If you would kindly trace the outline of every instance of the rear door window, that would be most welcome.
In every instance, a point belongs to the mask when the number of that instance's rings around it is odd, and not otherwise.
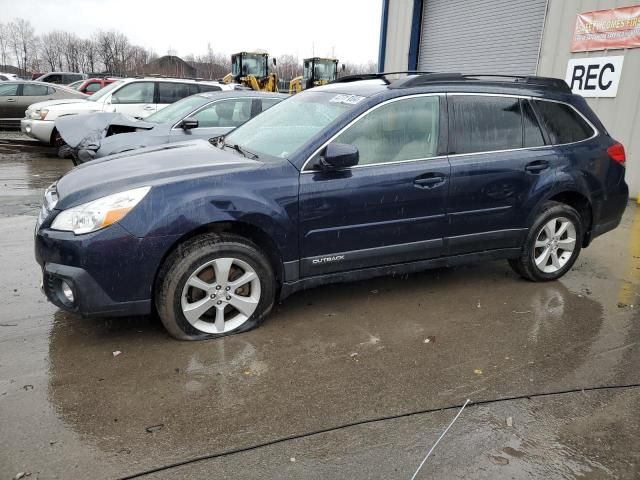
[[[552,144],[566,144],[584,140],[591,137],[594,133],[592,128],[573,108],[566,104],[550,101],[534,100],[533,104],[536,111],[539,115],[543,126],[547,131]]]
[[[243,98],[237,99],[221,100],[210,105],[191,116],[199,121],[199,127],[236,127],[244,123],[251,118],[251,114],[252,98]]]
[[[158,103],[163,104],[170,104],[189,96],[198,93],[198,87],[194,84],[173,83],[165,82],[159,82],[158,87],[158,92],[159,98]]]
[[[154,82],[135,82],[123,86],[112,95],[112,103],[117,104],[149,104],[153,103],[154,91]]]
[[[450,100],[454,128],[452,136],[453,153],[462,154],[496,151],[523,148],[523,133],[519,99],[510,97],[467,95],[451,95]]]
[[[45,85],[24,84],[23,89],[23,96],[44,96],[48,95],[49,88]]]
[[[47,76],[42,80],[46,82],[59,84],[63,83],[62,79],[62,75],[58,74],[52,74]]]

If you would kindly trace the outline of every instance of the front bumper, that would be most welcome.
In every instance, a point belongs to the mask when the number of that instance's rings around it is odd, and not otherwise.
[[[52,121],[23,118],[20,123],[21,132],[43,143],[51,144],[52,137],[52,133],[54,129],[54,122]]]
[[[43,281],[43,290],[49,301],[63,310],[78,313],[84,316],[124,316],[150,314],[152,307],[152,295],[155,276],[165,254],[177,238],[171,237],[159,237],[139,238],[132,235],[117,223],[107,228],[89,234],[81,235],[42,228],[37,229],[35,240],[35,256],[42,269]],[[73,291],[74,302],[69,302],[62,293],[63,280]],[[51,222],[47,219],[45,226]]]

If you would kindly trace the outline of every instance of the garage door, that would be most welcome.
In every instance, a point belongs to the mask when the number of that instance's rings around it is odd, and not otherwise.
[[[425,0],[424,5],[418,69],[429,71],[472,73],[535,74],[536,70],[540,41],[543,29],[547,0]]]

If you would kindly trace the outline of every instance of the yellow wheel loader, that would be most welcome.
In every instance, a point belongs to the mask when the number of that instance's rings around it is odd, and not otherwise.
[[[312,57],[303,60],[304,64],[303,75],[292,79],[289,86],[289,93],[294,94],[306,89],[326,84],[337,79],[338,65],[338,59],[328,58]]]
[[[232,71],[223,78],[224,83],[238,83],[257,91],[278,92],[278,78],[275,72],[269,72],[269,58],[268,53],[248,52],[241,52],[232,55]],[[272,58],[273,65],[276,66],[276,59]]]

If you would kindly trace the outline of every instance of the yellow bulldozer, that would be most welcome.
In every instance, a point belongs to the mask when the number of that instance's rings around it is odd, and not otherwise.
[[[224,83],[237,83],[257,91],[278,92],[278,78],[276,72],[269,72],[269,57],[268,53],[251,52],[241,52],[232,55],[232,71],[223,78]],[[276,60],[274,57],[272,60],[274,67],[276,64]]]
[[[326,84],[337,79],[338,67],[338,59],[328,58],[312,57],[314,58],[307,58],[303,60],[303,75],[293,78],[289,85],[289,93],[294,94],[306,89]]]

